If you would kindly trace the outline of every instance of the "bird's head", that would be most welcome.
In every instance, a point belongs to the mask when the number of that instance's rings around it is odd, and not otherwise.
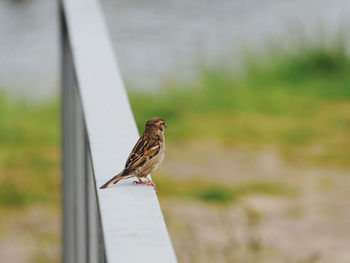
[[[167,127],[163,119],[159,117],[153,117],[146,122],[145,131],[159,131],[163,132],[166,127]]]

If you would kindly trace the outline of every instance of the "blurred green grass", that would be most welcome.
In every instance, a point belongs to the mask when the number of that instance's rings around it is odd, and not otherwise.
[[[231,146],[245,144],[256,148],[268,145],[275,147],[286,160],[296,163],[322,165],[348,166],[350,157],[350,87],[350,61],[343,43],[336,41],[333,45],[313,44],[300,45],[292,50],[277,48],[263,54],[247,53],[242,74],[235,74],[233,69],[229,67],[202,68],[197,79],[187,84],[169,83],[162,90],[151,93],[130,91],[130,99],[139,129],[143,129],[144,121],[152,116],[162,116],[168,123],[167,137],[170,141],[211,139]]]
[[[255,180],[235,182],[223,181],[219,181],[215,180],[215,177],[211,180],[193,176],[185,179],[175,179],[175,176],[160,175],[154,178],[156,184],[159,189],[158,195],[162,198],[165,197],[173,197],[208,202],[216,204],[225,204],[237,201],[243,197],[256,194],[265,195],[274,195],[292,197],[298,194],[298,189],[293,188],[292,186],[275,181],[261,180]]]
[[[10,97],[4,94],[0,94],[0,204],[0,215],[3,209],[7,210],[13,207],[21,207],[29,204],[44,203],[58,207],[59,201],[59,186],[60,182],[59,175],[59,137],[58,104],[57,100],[37,103],[30,103],[27,101]]]

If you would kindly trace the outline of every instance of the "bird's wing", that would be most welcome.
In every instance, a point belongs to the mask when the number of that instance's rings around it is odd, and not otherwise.
[[[132,171],[142,167],[147,160],[152,158],[157,155],[159,151],[161,146],[160,144],[160,140],[149,137],[142,136],[137,142],[128,158],[128,159],[125,165],[125,170],[130,171]]]

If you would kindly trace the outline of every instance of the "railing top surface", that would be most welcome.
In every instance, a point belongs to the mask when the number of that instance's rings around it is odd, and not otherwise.
[[[80,93],[91,152],[92,163],[95,176],[106,254],[108,262],[162,262],[166,263],[177,262],[162,215],[157,197],[152,187],[141,186],[132,184],[132,179],[119,182],[116,186],[101,190],[97,188],[122,169],[130,151],[138,138],[138,133],[128,99],[117,65],[98,0],[61,0],[68,30],[68,35],[72,51],[75,70]]]

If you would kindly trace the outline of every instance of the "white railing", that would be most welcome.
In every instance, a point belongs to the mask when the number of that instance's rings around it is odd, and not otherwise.
[[[115,59],[98,0],[60,0],[60,12],[62,43],[62,107],[63,183],[63,263],[131,262],[173,263],[177,261],[169,238],[154,188],[132,184],[133,179],[120,182],[116,186],[101,190],[97,188],[122,169],[128,155],[138,138],[138,133],[125,89]]]

